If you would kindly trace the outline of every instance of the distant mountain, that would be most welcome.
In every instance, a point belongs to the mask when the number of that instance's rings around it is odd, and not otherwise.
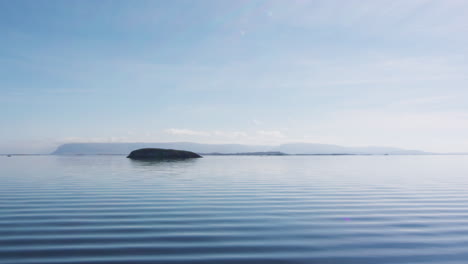
[[[288,154],[280,152],[247,152],[243,153],[203,153],[203,155],[222,156],[281,156],[288,155]]]
[[[418,155],[431,154],[426,152],[415,150],[410,150],[386,147],[347,147],[335,145],[304,143],[294,143],[284,144],[277,146],[253,145],[229,144],[203,144],[187,142],[172,142],[170,143],[72,143],[61,145],[51,154],[56,155],[96,155],[119,154],[126,155],[134,150],[142,148],[159,148],[185,150],[201,154],[206,153],[228,154],[260,152],[279,152],[287,154],[322,154],[326,155],[330,154],[358,154],[381,155],[387,154],[392,155]]]
[[[397,148],[387,147],[347,147],[335,145],[324,144],[302,143],[291,143],[281,145],[275,150],[286,153],[291,154],[377,154],[384,155],[382,154],[402,155],[409,154],[413,155],[418,154],[430,154],[425,152],[416,150],[409,150]]]
[[[172,149],[185,150],[200,153],[228,153],[251,152],[268,151],[272,146],[254,146],[234,144],[202,144],[186,142],[173,142],[171,143],[71,143],[62,145],[54,152],[51,154],[58,155],[91,154],[127,154],[136,149],[145,148],[157,148]]]

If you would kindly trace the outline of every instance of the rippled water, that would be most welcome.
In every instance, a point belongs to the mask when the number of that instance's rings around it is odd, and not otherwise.
[[[468,156],[304,156],[268,157],[208,157],[190,161],[149,163],[132,161],[120,156],[85,156],[67,157],[42,156],[38,157],[0,157],[0,263],[273,263],[450,263],[468,263]]]

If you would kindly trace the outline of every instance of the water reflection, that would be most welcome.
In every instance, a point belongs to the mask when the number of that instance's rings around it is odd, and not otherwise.
[[[197,159],[187,159],[167,160],[137,160],[129,159],[133,167],[146,167],[150,166],[152,167],[165,166],[163,167],[172,166],[176,166],[178,167],[189,164],[194,165],[196,161],[197,163]]]
[[[468,157],[421,156],[286,157],[208,157],[201,159],[170,161],[135,161],[122,156],[87,156],[0,158],[0,263],[210,263],[214,264],[251,263],[359,263],[378,264],[401,263],[429,263],[434,264],[465,263],[468,258],[468,197],[465,192],[468,185]]]

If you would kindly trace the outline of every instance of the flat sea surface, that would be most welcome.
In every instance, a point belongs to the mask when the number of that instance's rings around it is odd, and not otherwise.
[[[2,156],[0,160],[0,263],[217,263],[290,263],[345,264],[413,263],[468,264],[468,156],[287,156],[265,157],[231,156],[209,156],[202,159],[174,162],[136,162],[121,156],[15,156],[10,158]]]

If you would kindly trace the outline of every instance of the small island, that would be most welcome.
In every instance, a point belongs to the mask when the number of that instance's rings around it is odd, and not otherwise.
[[[250,152],[232,153],[222,153],[216,152],[203,154],[203,155],[220,156],[284,156],[288,155],[288,154],[281,152],[276,151],[272,151],[270,152]]]
[[[203,157],[193,152],[187,151],[170,149],[150,148],[144,148],[142,149],[134,150],[126,157],[133,160],[178,160],[196,158],[201,158]]]

